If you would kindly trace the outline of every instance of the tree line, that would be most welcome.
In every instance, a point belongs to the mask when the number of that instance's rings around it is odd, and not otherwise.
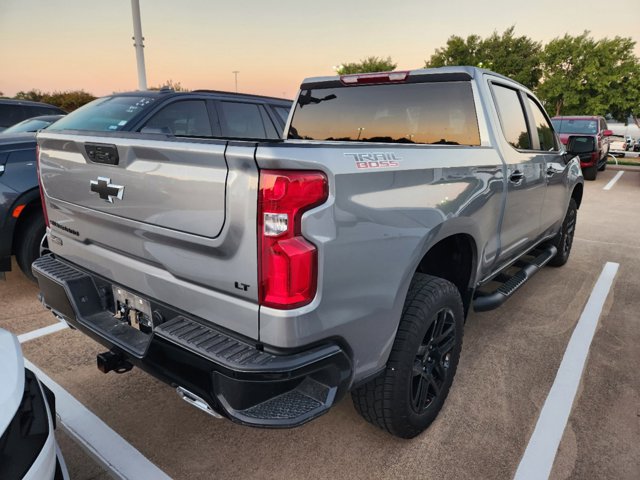
[[[32,89],[27,91],[20,91],[13,97],[14,99],[41,102],[56,106],[67,112],[70,112],[96,99],[94,95],[83,90],[72,90],[64,91],[44,92],[37,89]],[[178,81],[174,81],[170,79],[160,85],[150,87],[149,90],[159,90],[162,88],[170,88],[176,91],[189,91]],[[4,97],[1,91],[0,93],[0,98]]]
[[[545,45],[526,36],[516,36],[513,25],[501,34],[496,32],[485,38],[472,34],[464,38],[456,35],[450,36],[445,45],[437,49],[424,64],[424,68],[461,65],[482,67],[516,80],[536,93],[551,115],[610,115],[624,121],[629,115],[640,116],[640,59],[634,55],[635,42],[630,38],[622,37],[594,39],[588,31],[576,36],[567,34],[552,40]],[[369,57],[359,62],[347,63],[337,68],[338,73],[343,74],[393,70],[398,66],[389,58]]]

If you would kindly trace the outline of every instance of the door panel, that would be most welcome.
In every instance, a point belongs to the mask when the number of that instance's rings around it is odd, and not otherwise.
[[[550,121],[541,106],[532,97],[527,97],[527,109],[533,126],[532,131],[534,146],[544,155],[546,184],[547,188],[545,193],[541,217],[541,229],[543,235],[554,233],[559,227],[564,218],[567,205],[567,169],[564,156],[560,151],[560,144]]]
[[[506,164],[507,195],[500,236],[501,248],[498,257],[498,267],[511,262],[534,245],[540,236],[541,230],[540,218],[546,189],[545,168],[545,153],[533,151],[533,139],[527,123],[521,96],[518,90],[497,84],[492,84],[492,91],[502,131],[497,133],[502,146],[503,158]]]

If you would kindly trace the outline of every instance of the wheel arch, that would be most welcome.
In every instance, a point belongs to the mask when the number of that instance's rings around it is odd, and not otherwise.
[[[449,281],[455,285],[460,293],[463,302],[465,318],[469,311],[473,297],[478,254],[476,240],[470,233],[452,233],[433,242],[420,259],[413,273],[423,273],[442,278]]]
[[[571,194],[571,198],[575,200],[577,208],[579,209],[580,207],[583,196],[583,193],[584,187],[582,183],[577,183],[574,187]]]
[[[40,198],[39,189],[35,188],[26,192],[18,198],[10,210],[13,211],[18,205],[25,205],[19,216],[15,220],[13,230],[11,252],[15,254],[16,247],[19,243],[20,238],[23,233],[26,226],[34,215],[42,212],[42,207]]]

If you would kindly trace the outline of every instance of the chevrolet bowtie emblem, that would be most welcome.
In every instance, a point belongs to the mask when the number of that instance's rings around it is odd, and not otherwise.
[[[125,186],[111,184],[110,178],[102,177],[98,177],[98,180],[90,180],[90,188],[91,192],[98,193],[101,199],[103,199],[112,204],[114,197],[122,201]]]

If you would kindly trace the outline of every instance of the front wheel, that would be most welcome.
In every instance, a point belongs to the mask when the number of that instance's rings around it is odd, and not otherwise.
[[[403,312],[393,346],[385,370],[379,376],[352,392],[352,397],[356,410],[369,422],[400,438],[413,438],[426,429],[436,418],[446,399],[456,371],[462,346],[464,311],[459,291],[450,281],[424,274],[415,274],[403,308]]]
[[[567,263],[571,250],[575,231],[577,216],[577,205],[574,199],[570,198],[569,206],[560,231],[551,243],[553,245],[557,248],[557,254],[549,261],[548,265],[557,267],[562,266]]]

